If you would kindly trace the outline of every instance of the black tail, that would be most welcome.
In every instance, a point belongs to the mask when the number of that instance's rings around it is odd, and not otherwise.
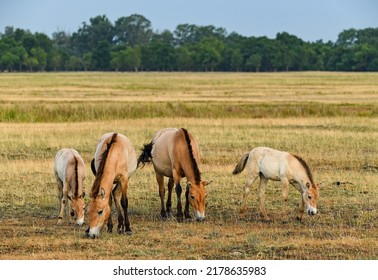
[[[146,164],[150,164],[152,160],[152,153],[151,155],[152,148],[154,143],[152,142],[149,143],[144,145],[143,149],[141,149],[142,153],[140,155],[138,159],[137,166],[138,169],[140,165],[142,165],[141,168],[143,168]]]
[[[242,172],[244,169],[247,163],[249,156],[249,152],[243,155],[238,163],[232,173],[234,175],[236,175]]]

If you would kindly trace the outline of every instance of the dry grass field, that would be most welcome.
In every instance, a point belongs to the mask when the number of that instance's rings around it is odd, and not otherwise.
[[[344,259],[378,259],[378,73],[326,73],[304,72],[298,73],[241,74],[237,73],[88,73],[0,74],[0,259],[196,259]],[[83,238],[86,226],[77,227],[67,222],[61,227],[56,226],[59,207],[53,170],[53,160],[56,152],[63,147],[72,147],[80,152],[87,166],[88,176],[84,184],[88,194],[94,179],[89,167],[97,140],[104,132],[115,131],[128,135],[138,153],[143,144],[150,140],[154,131],[163,127],[185,127],[195,135],[200,145],[202,178],[214,181],[208,186],[207,219],[205,223],[187,222],[178,224],[173,217],[164,222],[160,218],[160,203],[153,167],[149,166],[137,171],[130,180],[129,195],[129,211],[133,236],[126,236],[104,231],[99,239],[94,240]],[[266,207],[273,222],[263,223],[258,214],[257,183],[249,198],[247,217],[240,218],[238,214],[246,172],[236,176],[230,174],[242,154],[257,146],[268,146],[299,154],[307,161],[317,182],[322,182],[317,216],[305,216],[301,223],[294,218],[300,199],[299,193],[291,186],[289,190],[289,223],[282,223],[280,185],[270,181],[268,185]]]

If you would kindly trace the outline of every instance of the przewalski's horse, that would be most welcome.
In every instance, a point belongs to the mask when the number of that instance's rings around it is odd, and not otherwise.
[[[97,143],[95,155],[91,164],[92,170],[96,176],[91,191],[91,201],[89,207],[89,227],[86,232],[86,235],[92,238],[99,237],[103,225],[107,220],[108,232],[112,232],[113,224],[111,214],[112,199],[114,199],[118,215],[118,233],[124,233],[131,234],[131,230],[128,215],[128,202],[127,191],[129,179],[136,170],[137,162],[135,151],[129,139],[125,136],[118,133],[111,132],[103,135]]]
[[[248,164],[248,177],[244,188],[244,192],[240,212],[243,216],[246,210],[246,201],[252,185],[257,178],[260,177],[259,195],[260,203],[260,212],[263,220],[268,221],[270,220],[266,213],[265,204],[265,191],[268,180],[281,181],[282,195],[284,200],[283,211],[285,221],[287,221],[286,205],[288,197],[288,186],[290,182],[301,194],[301,207],[298,217],[301,221],[306,205],[306,212],[310,215],[315,215],[317,212],[317,202],[319,195],[319,185],[315,184],[310,170],[307,164],[303,159],[296,155],[266,147],[258,147],[243,155],[233,172],[234,175],[241,173]]]
[[[154,167],[159,188],[159,193],[161,201],[161,214],[162,218],[166,218],[171,211],[171,196],[174,184],[177,197],[177,220],[182,223],[183,217],[181,198],[182,189],[180,182],[183,177],[187,177],[187,185],[185,195],[186,199],[184,215],[186,219],[190,219],[189,208],[189,204],[194,208],[197,221],[205,221],[205,202],[207,194],[204,187],[210,182],[201,180],[201,174],[198,167],[199,159],[199,151],[197,143],[194,137],[185,129],[170,128],[166,128],[157,131],[153,136],[152,141],[144,146],[138,160],[138,167],[152,161]],[[168,185],[168,196],[165,209],[164,204],[165,190],[164,183],[164,176],[169,178]]]
[[[84,211],[85,205],[84,198],[85,194],[84,189],[84,180],[87,176],[84,161],[76,150],[67,148],[63,148],[57,152],[54,162],[54,176],[55,174],[58,190],[58,196],[60,204],[60,210],[57,225],[61,225],[63,220],[64,212],[67,202],[69,206],[67,209],[70,214],[75,220],[77,225],[82,225],[84,222]]]

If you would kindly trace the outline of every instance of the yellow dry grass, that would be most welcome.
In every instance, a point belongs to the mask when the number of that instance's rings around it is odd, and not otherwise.
[[[162,117],[81,121],[77,122],[22,122],[0,123],[0,198],[0,259],[378,259],[377,225],[378,211],[378,160],[378,118],[373,117],[352,116],[263,118],[202,118]],[[130,237],[104,232],[99,240],[90,240],[83,238],[85,228],[78,228],[71,224],[55,227],[59,208],[53,171],[53,159],[56,151],[63,147],[74,147],[81,153],[87,166],[88,176],[85,186],[88,193],[94,179],[89,166],[97,140],[104,132],[117,131],[128,136],[138,151],[151,137],[154,131],[162,127],[185,127],[195,135],[199,142],[202,159],[200,166],[203,178],[214,181],[208,186],[207,223],[177,223],[174,218],[164,221],[159,220],[160,206],[154,172],[151,166],[137,171],[130,181],[129,195],[130,203],[130,220],[134,235]],[[47,102],[51,99],[74,101],[86,99],[104,104],[111,95],[128,102],[130,107],[135,100],[148,100],[158,107],[160,101],[184,98],[185,102],[215,100],[220,103],[247,100],[251,102],[272,102],[279,110],[281,101],[316,103],[328,102],[336,104],[349,103],[357,108],[366,103],[377,107],[378,81],[376,74],[314,73],[264,74],[144,73],[136,74],[64,73],[56,74],[0,75],[0,94],[3,105],[32,101]],[[269,182],[266,206],[273,223],[264,223],[260,221],[256,191],[252,192],[248,201],[249,208],[246,218],[239,218],[238,211],[246,172],[232,177],[231,171],[243,153],[255,147],[264,145],[293,152],[302,156],[310,165],[316,181],[325,181],[321,189],[318,216],[306,217],[302,223],[295,221],[295,212],[300,200],[299,194],[292,186],[289,191],[289,223],[283,225],[280,213],[281,203],[279,183]]]

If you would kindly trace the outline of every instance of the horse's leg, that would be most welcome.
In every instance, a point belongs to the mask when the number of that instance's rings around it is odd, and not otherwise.
[[[161,202],[161,217],[164,219],[168,218],[167,217],[167,215],[164,204],[165,192],[164,180],[164,176],[160,174],[156,173],[156,178],[159,188],[159,195]]]
[[[58,196],[60,207],[60,208],[57,225],[59,226],[62,225],[63,221],[64,211],[65,203],[66,203],[63,199],[63,182],[58,178],[56,178],[57,185],[58,191]]]
[[[251,190],[251,187],[254,182],[256,179],[258,175],[257,176],[258,172],[257,174],[248,174],[247,180],[244,187],[243,197],[240,210],[240,215],[243,216],[244,216],[245,212],[246,212],[247,208],[246,204],[247,198]]]
[[[130,222],[128,216],[128,200],[127,193],[128,183],[128,179],[127,174],[123,176],[122,175],[121,182],[121,205],[123,209],[124,213],[124,222],[122,222],[122,225],[124,225],[124,232],[129,235],[133,234],[130,226]],[[120,229],[120,226],[117,227]],[[120,219],[119,222],[120,224]]]
[[[261,174],[260,175],[259,193],[260,207],[260,214],[262,217],[264,221],[270,221],[270,219],[267,214],[265,206],[265,193],[268,180],[266,177]]]
[[[166,211],[167,215],[170,215],[171,213],[171,209],[172,201],[171,203],[172,197],[172,192],[174,184],[174,182],[172,178],[169,178],[168,185],[168,196],[166,204]]]
[[[74,217],[74,212],[72,210],[72,206],[71,199],[68,199],[67,202],[67,207],[66,205],[67,212],[66,217],[71,217],[68,219],[71,224],[71,222],[72,220],[74,224],[75,219]],[[72,213],[73,215],[71,215]]]
[[[305,203],[303,199],[303,195],[301,191],[301,203],[299,211],[297,218],[300,221],[302,221],[303,216],[305,207]]]
[[[288,190],[289,182],[287,178],[281,178],[281,187],[282,191],[283,205],[282,216],[283,214],[283,222],[286,223],[288,222],[287,206],[288,196]]]
[[[114,202],[116,206],[117,214],[117,218],[118,222],[117,231],[119,234],[123,232],[124,228],[124,217],[122,211],[123,206],[121,205],[122,189],[121,182],[118,182],[112,191],[112,195],[114,199]]]
[[[109,205],[110,212],[107,222],[107,232],[112,233],[113,226],[112,217],[112,205],[114,196],[113,194],[114,188],[109,197],[108,205]]]
[[[185,196],[186,200],[184,213],[185,217],[185,219],[191,219],[190,213],[189,210],[189,188],[188,185],[186,189]]]
[[[181,198],[182,188],[180,184],[181,177],[180,177],[175,169],[173,169],[173,178],[175,186],[176,196],[177,194],[177,221],[179,222],[183,222],[183,214],[182,209]]]

